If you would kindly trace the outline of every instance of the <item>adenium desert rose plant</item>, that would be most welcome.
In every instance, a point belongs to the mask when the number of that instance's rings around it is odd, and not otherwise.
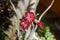
[[[24,33],[24,35],[23,39],[26,40],[32,40],[34,38],[37,40],[41,40],[38,36],[37,38],[35,34],[36,34],[37,27],[43,28],[43,23],[41,21],[42,18],[46,12],[50,9],[54,2],[54,0],[52,0],[51,4],[50,4],[46,10],[40,15],[39,20],[36,19],[36,9],[38,4],[40,0],[20,0],[18,1],[18,5],[17,6],[19,7],[16,8],[12,2],[11,0],[10,0],[11,6],[12,4],[13,10],[14,10],[16,14],[13,18],[14,20],[15,18],[15,21],[13,21],[13,25],[16,20],[16,24],[17,24],[16,27],[17,32],[18,31],[17,36],[18,34],[18,40],[23,40],[21,38],[23,35]],[[22,32],[20,31],[19,30],[22,30]],[[35,22],[36,25],[34,25]]]

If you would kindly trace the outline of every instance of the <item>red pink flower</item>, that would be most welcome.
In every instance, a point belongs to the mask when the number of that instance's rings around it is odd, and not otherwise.
[[[40,22],[36,19],[35,18],[35,22],[37,25],[38,26],[41,28],[43,27],[43,22]]]
[[[34,13],[32,12],[26,12],[25,15],[24,19],[26,23],[29,23],[27,24],[32,23],[33,20],[34,22],[35,16],[34,18]]]
[[[25,23],[23,19],[20,19],[20,25],[23,29],[27,29],[28,28],[28,24]]]
[[[24,17],[21,19],[20,20],[20,25],[23,29],[27,29],[29,24],[33,22],[34,20],[35,22],[36,23],[38,27],[42,28],[43,27],[43,23],[38,21],[37,18],[36,20],[33,12],[26,12]]]

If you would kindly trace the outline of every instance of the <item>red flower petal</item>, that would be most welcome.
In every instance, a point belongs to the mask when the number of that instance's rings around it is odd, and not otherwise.
[[[26,23],[29,23],[27,24],[32,23],[32,21],[33,21],[35,17],[34,18],[34,13],[32,12],[26,12],[25,16],[24,20],[25,18]]]
[[[40,27],[43,27],[43,23],[38,21],[36,18],[35,20],[34,20],[36,24]]]
[[[22,18],[20,21],[20,25],[23,29],[27,29],[28,28],[28,24],[26,24],[23,20]]]
[[[43,27],[43,23],[42,22],[38,22],[36,23],[39,27]]]
[[[23,27],[23,29],[27,29],[28,27],[28,25],[26,23]]]

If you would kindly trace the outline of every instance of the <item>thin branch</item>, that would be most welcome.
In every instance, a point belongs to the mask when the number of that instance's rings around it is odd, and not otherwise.
[[[20,35],[19,26],[19,22],[18,15],[17,14],[18,14],[16,9],[14,5],[11,0],[10,0],[11,6],[12,4],[13,10],[14,10],[17,16],[18,17],[14,16],[14,18],[17,18],[15,20],[17,21],[17,25],[16,29],[18,32],[18,37]],[[13,20],[13,22],[14,22],[14,21]]]
[[[12,6],[14,11],[15,11],[15,12],[17,16],[17,12],[15,7],[11,0],[10,1],[10,2]]]
[[[29,11],[32,12],[35,14],[37,6],[40,0],[33,0],[29,3],[31,4],[34,3],[34,5],[30,7],[33,8]],[[33,9],[35,10],[32,10]]]
[[[33,12],[35,14],[37,6],[40,0],[32,0],[30,3],[30,4],[35,3],[29,8],[33,8],[34,10],[31,9],[30,12]],[[32,22],[33,29],[32,27],[32,29],[29,37],[28,40],[31,40],[32,35],[34,32],[34,23]]]
[[[31,0],[24,0],[24,1],[25,8],[26,10],[29,5]]]
[[[54,0],[52,0],[51,4],[49,5],[47,9],[43,12],[39,18],[39,20],[40,22],[42,18],[46,13],[52,6],[54,2]],[[37,28],[37,27],[37,24],[34,30],[35,32]]]
[[[39,18],[39,20],[40,22],[42,18],[45,14],[52,6],[54,2],[54,0],[52,2],[48,7],[41,15]],[[32,30],[29,40],[31,38],[33,33],[35,33],[35,32],[37,28],[37,24],[34,30]]]
[[[25,13],[25,6],[22,0],[20,1],[18,1],[18,8],[19,8],[22,15],[26,14]]]
[[[28,40],[27,39],[31,31],[31,24],[28,29],[26,31],[24,40]]]

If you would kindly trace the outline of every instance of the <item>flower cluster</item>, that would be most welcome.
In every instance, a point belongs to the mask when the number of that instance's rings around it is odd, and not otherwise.
[[[36,24],[40,27],[44,26],[43,25],[43,23],[38,21],[37,18],[36,20],[33,12],[26,12],[24,17],[21,19],[20,20],[20,25],[23,29],[27,29],[29,24],[31,24],[34,20]]]
[[[26,18],[24,18],[27,24],[33,23],[31,22],[34,21],[35,17],[34,18],[34,13],[32,12],[26,12],[25,17]]]

